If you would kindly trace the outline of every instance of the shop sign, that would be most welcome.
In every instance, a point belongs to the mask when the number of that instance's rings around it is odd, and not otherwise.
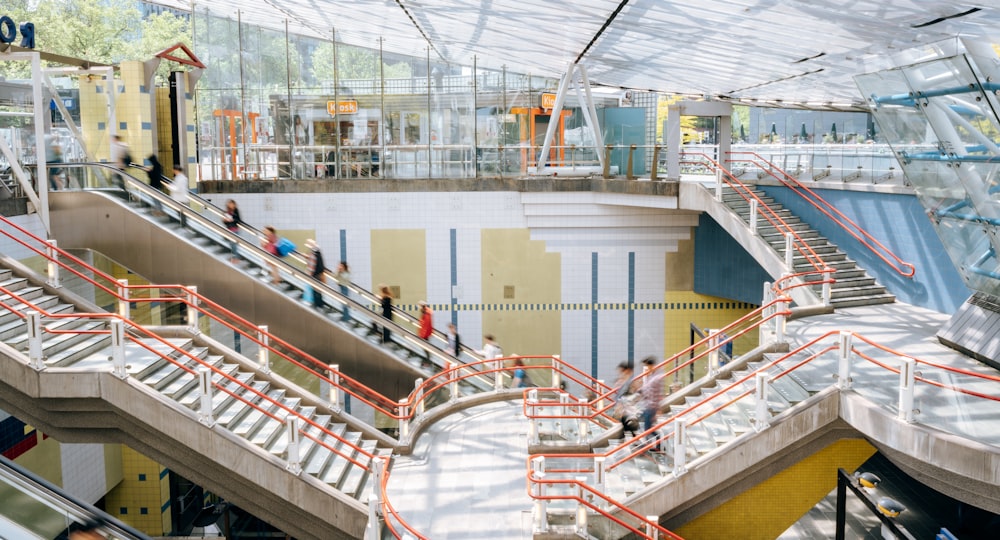
[[[35,48],[34,32],[35,28],[33,23],[29,22],[21,23],[19,28],[13,19],[6,15],[0,16],[0,43],[8,44],[12,43],[17,39],[18,28],[21,36],[20,47],[31,49]]]
[[[353,114],[358,112],[358,104],[356,100],[332,101],[333,100],[327,102],[327,112],[332,116],[339,114]]]
[[[555,105],[556,99],[556,94],[552,93],[542,93],[540,97],[541,109],[553,109]]]

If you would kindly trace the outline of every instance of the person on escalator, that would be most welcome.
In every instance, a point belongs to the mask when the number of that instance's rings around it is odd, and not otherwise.
[[[392,309],[392,303],[393,297],[390,288],[385,285],[380,285],[379,290],[379,297],[382,316],[389,321],[391,321],[393,316]],[[391,341],[391,332],[387,325],[383,325],[382,330],[382,342],[387,343]]]
[[[348,263],[341,260],[334,275],[337,282],[338,282],[341,294],[346,298],[350,299],[350,291],[351,277]],[[341,320],[345,321],[351,321],[349,306],[345,303],[343,308]]]
[[[322,283],[326,284],[326,269],[321,251],[314,239],[307,239],[304,244],[309,250],[308,270],[311,277]],[[315,290],[312,293],[312,299],[313,307],[317,309],[322,309],[325,305],[322,295],[319,291]]]
[[[264,238],[261,242],[262,249],[275,257],[281,258],[282,256],[278,248],[279,238],[273,226],[268,225],[264,227]],[[277,264],[268,262],[272,283],[278,286],[281,282],[279,271]]]
[[[240,236],[240,224],[242,223],[239,209],[235,200],[229,199],[226,203],[226,209],[223,218],[223,225],[232,233],[237,236]],[[231,255],[230,262],[234,264],[238,263],[237,250],[238,242],[234,241],[231,244]]]
[[[421,339],[428,340],[433,332],[433,320],[432,322],[433,312],[426,301],[419,301],[420,311],[420,325],[418,335]]]

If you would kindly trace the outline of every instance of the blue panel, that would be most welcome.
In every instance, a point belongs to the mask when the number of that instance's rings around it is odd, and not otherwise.
[[[646,144],[646,112],[644,108],[629,107],[619,108],[614,106],[602,109],[598,109],[599,125],[602,126],[605,143],[616,145],[611,154],[610,165],[619,167],[619,174],[625,175],[626,170],[628,151],[621,148],[632,144],[641,146],[635,151],[633,163],[633,173],[638,174],[645,174],[645,150],[640,147]]]
[[[340,245],[340,261],[347,261],[347,254],[346,229],[342,229],[339,231]]]
[[[104,122],[98,122],[98,130],[102,130],[106,129],[106,126]]]
[[[146,85],[140,85],[139,89],[140,93],[147,94],[149,93],[148,89],[144,86]]]
[[[189,156],[187,159],[188,163],[194,164],[192,163],[197,163],[197,157],[195,156]]]
[[[119,125],[119,130],[126,130],[127,128],[127,122],[120,122]]]
[[[764,282],[774,281],[747,251],[707,214],[703,212],[699,218],[699,224],[695,232],[694,283],[694,292],[744,302],[755,305],[760,305]]]
[[[591,377],[598,378],[598,310],[595,308],[598,300],[598,252],[592,252],[592,283],[591,306]]]
[[[195,130],[195,126],[191,124],[190,124],[186,126],[186,131],[189,132],[194,132]]]
[[[835,244],[901,301],[945,313],[952,313],[972,294],[953,265],[923,208],[914,195],[813,189],[822,197],[905,261],[915,265],[916,273],[912,279],[902,277],[828,217],[788,188],[773,186],[760,186],[764,191]]]
[[[96,93],[100,94],[104,92],[104,88],[103,85],[96,85],[95,88]]]
[[[450,261],[451,281],[452,291],[450,295],[451,299],[451,305],[454,306],[457,302],[457,298],[454,297],[454,287],[458,284],[457,277],[457,229],[450,229]],[[457,310],[451,308],[451,322],[457,326],[458,322],[457,318],[458,318]]]
[[[152,128],[152,123],[150,122],[142,122],[141,125],[141,129],[146,130],[151,130]]]

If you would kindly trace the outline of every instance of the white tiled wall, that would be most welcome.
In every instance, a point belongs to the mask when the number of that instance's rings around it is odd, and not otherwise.
[[[105,468],[105,455],[104,444],[72,444],[62,443],[60,447],[63,487],[67,492],[90,503],[96,502],[108,492]]]

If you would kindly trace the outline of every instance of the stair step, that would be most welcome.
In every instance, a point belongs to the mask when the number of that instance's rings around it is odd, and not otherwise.
[[[238,364],[223,364],[214,368],[211,374],[212,391],[213,395],[220,391],[216,386],[224,383],[229,380],[224,375],[232,375],[238,371]],[[195,375],[195,385],[182,395],[174,399],[180,404],[190,408],[195,408],[199,407],[201,392],[197,384],[198,375]]]
[[[17,316],[13,313],[0,307],[0,340],[5,342],[27,332],[25,320]],[[59,304],[56,297],[51,297],[46,306],[39,306],[44,308],[51,314],[67,314],[72,313],[74,309],[72,305],[68,304]],[[23,313],[24,304],[20,304],[17,311]]]
[[[269,391],[266,395],[271,399],[262,399],[256,403],[252,410],[231,428],[232,432],[241,437],[247,438],[270,418],[263,411],[271,412],[277,407],[276,403],[280,402],[284,397],[284,389],[277,389]]]
[[[887,293],[878,295],[866,296],[861,296],[853,298],[837,299],[832,299],[831,304],[836,308],[844,308],[851,307],[872,305],[892,303],[896,301],[896,296]]]
[[[24,325],[25,314],[29,311],[33,309],[26,304],[17,302],[6,302],[13,307],[13,311],[5,308],[0,308],[0,325],[6,325],[12,322],[18,322]],[[57,297],[45,295],[34,299],[32,303],[38,308],[49,311],[55,306],[60,304]]]
[[[340,443],[333,435],[343,437],[346,432],[346,425],[342,423],[335,423],[327,426],[324,430],[334,435],[328,434],[319,430],[310,431],[320,442],[310,437],[303,437],[304,444],[310,444],[302,454],[308,457],[304,461],[304,471],[311,475],[318,476],[324,471],[335,456],[330,448],[337,448]]]
[[[351,464],[343,481],[340,485],[340,490],[349,495],[361,499],[363,495],[361,488],[364,485],[364,481],[369,474],[368,468],[372,459],[359,451],[354,458],[361,466]],[[362,450],[374,455],[376,450],[377,445],[375,441],[367,440],[363,440],[360,445]]]
[[[251,384],[253,391],[245,390],[239,394],[241,399],[234,399],[217,412],[215,418],[217,423],[225,427],[232,425],[253,409],[247,402],[254,403],[258,402],[261,398],[259,397],[267,392],[270,386],[269,381],[256,381]]]
[[[337,452],[333,456],[325,470],[321,473],[320,478],[323,482],[339,487],[349,466],[353,466],[346,458],[354,459],[356,451],[354,447],[360,444],[361,436],[360,432],[347,432],[341,437],[347,443],[334,440],[326,442],[335,448]]]
[[[249,439],[253,444],[267,448],[279,436],[285,428],[285,419],[291,416],[295,416],[294,412],[298,409],[301,399],[296,397],[294,398],[284,398],[281,402],[281,406],[275,404],[272,413],[278,419],[268,417],[255,432],[252,433]]]
[[[876,296],[886,293],[885,287],[880,285],[870,285],[868,286],[847,286],[831,289],[831,300],[846,298],[851,298],[859,296]]]
[[[265,447],[273,454],[284,456],[289,441],[287,428],[283,427],[272,441]],[[300,432],[304,431],[308,428],[313,427],[310,423],[315,415],[316,407],[312,406],[298,407],[298,416],[300,417],[299,428]],[[300,433],[299,440],[299,445],[300,449],[299,456],[301,461],[304,454],[302,447],[304,439]]]

